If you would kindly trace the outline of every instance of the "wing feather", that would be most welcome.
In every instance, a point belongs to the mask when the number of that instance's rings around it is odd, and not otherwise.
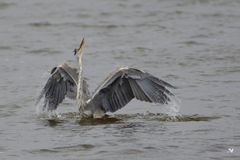
[[[45,110],[55,110],[60,103],[64,100],[66,96],[73,99],[76,97],[77,84],[76,86],[77,79],[75,79],[77,76],[77,70],[68,66],[67,64],[63,64],[53,69],[51,75],[48,80],[43,89],[41,92],[41,93],[37,100],[37,104],[43,97],[44,99],[44,103],[42,109]]]
[[[151,96],[148,96],[147,93],[144,92],[144,88],[141,88],[139,84],[137,82],[140,80],[129,79],[130,84],[133,91],[134,95],[136,98],[137,99],[143,101],[151,102],[152,101]]]
[[[142,88],[143,92],[151,98],[151,102],[158,103],[163,103],[167,102],[165,101],[167,96],[166,96],[158,86],[147,79],[143,81],[137,81],[138,85]]]
[[[88,103],[89,105],[92,104],[96,110],[100,108],[106,112],[111,111],[109,112],[114,112],[123,107],[128,103],[134,98],[143,101],[154,103],[162,103],[160,104],[168,103],[170,100],[169,96],[173,96],[173,93],[166,88],[176,88],[168,83],[164,81],[159,79],[148,73],[141,71],[137,69],[131,68],[127,69],[125,68],[116,71],[110,74],[105,80],[97,89]]]

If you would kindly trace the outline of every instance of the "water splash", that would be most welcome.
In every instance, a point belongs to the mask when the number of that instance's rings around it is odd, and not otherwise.
[[[172,122],[177,122],[198,121],[208,121],[210,120],[220,118],[218,117],[212,117],[197,115],[198,114],[190,115],[183,115],[179,113],[180,109],[181,100],[178,98],[174,96],[173,96],[169,98],[171,100],[168,104],[163,107],[163,113],[152,113],[148,111],[144,113],[128,114],[121,114],[105,115],[104,117],[95,119],[91,117],[81,117],[80,113],[78,112],[57,113],[56,110],[50,111],[47,110],[47,106],[43,108],[44,104],[44,98],[42,98],[39,102],[36,107],[36,112],[38,116],[40,119],[48,122],[50,126],[54,125],[54,126],[60,123],[72,121],[79,123],[81,125],[91,125],[106,124],[110,124],[122,122],[130,120],[138,120],[151,121]]]
[[[36,105],[36,114],[38,118],[43,119],[47,119],[51,120],[52,119],[54,120],[58,119],[58,120],[62,119],[62,115],[57,112],[57,110],[48,110],[48,104],[45,105],[44,102],[45,101],[44,98],[41,98],[39,102]]]
[[[46,103],[45,95],[44,97],[43,95],[40,99],[36,98],[35,102],[36,108],[36,112],[37,116],[43,117],[47,117],[49,118],[53,117],[57,117],[60,115],[57,112],[57,110],[50,110],[49,107],[48,103]],[[41,79],[44,79],[40,82],[42,82],[40,86],[37,88],[36,93],[36,97],[39,97],[41,92],[42,92],[42,88],[44,87],[45,83],[47,80],[49,76],[49,72],[45,72],[41,75]]]
[[[36,102],[36,114],[39,115],[43,114],[44,112],[43,105],[44,107],[44,100],[42,97],[37,104]]]
[[[179,111],[180,113],[180,107],[181,101],[178,97],[174,96],[170,96],[169,99],[170,97],[170,102],[168,102],[168,104],[163,106],[163,113],[164,113],[172,117],[178,116],[180,115]]]
[[[45,105],[45,97],[40,98],[42,99],[38,99],[40,100],[36,102],[36,113],[37,115],[46,114],[55,114],[53,113],[57,111],[56,110],[50,111],[48,111],[48,104],[46,103]]]

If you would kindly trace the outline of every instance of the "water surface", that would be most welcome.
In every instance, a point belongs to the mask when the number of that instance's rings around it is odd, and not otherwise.
[[[0,65],[1,69],[0,90],[0,156],[2,160],[17,159],[56,159],[60,160],[91,159],[97,160],[104,159],[160,159],[168,160],[177,159],[182,160],[189,159],[193,160],[210,159],[240,159],[240,129],[239,125],[240,117],[240,73],[240,1],[236,0],[170,0],[114,0],[63,1],[65,0],[35,1],[27,0],[23,1],[3,0],[0,3]],[[133,66],[145,70],[178,87],[174,92],[181,101],[178,120],[165,115],[175,107],[170,105],[165,106],[143,103],[134,100],[126,107],[112,115],[111,119],[106,121],[91,121],[79,122],[75,102],[67,100],[59,106],[60,120],[51,120],[36,115],[35,99],[46,81],[50,70],[55,66],[67,60],[74,62],[73,49],[77,47],[82,37],[86,39],[86,47],[84,55],[84,73],[89,79],[91,90],[94,90],[101,81],[111,71],[120,66]]]

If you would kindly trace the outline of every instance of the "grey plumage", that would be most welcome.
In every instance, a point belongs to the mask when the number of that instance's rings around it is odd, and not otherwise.
[[[53,68],[51,72],[51,74],[40,94],[38,98],[36,103],[40,103],[39,102],[43,97],[44,99],[42,110],[55,110],[60,103],[67,97],[71,99],[76,99],[77,89],[77,84],[78,72],[76,68],[71,67],[65,63],[63,64]],[[85,100],[89,99],[90,95],[88,88],[88,85],[86,81],[86,78],[84,78],[83,83],[84,96]]]
[[[168,83],[146,72],[133,68],[120,68],[115,71],[111,73],[107,77],[95,91],[92,96],[90,96],[86,79],[82,75],[83,71],[82,64],[82,51],[85,44],[83,39],[80,44],[79,48],[74,50],[74,54],[78,57],[77,58],[79,65],[79,69],[76,69],[64,63],[64,64],[58,66],[53,68],[51,72],[51,75],[43,89],[37,101],[38,103],[43,97],[44,99],[43,109],[48,110],[55,110],[59,104],[63,101],[66,96],[72,99],[77,99],[79,109],[80,113],[87,112],[94,117],[99,117],[103,116],[107,112],[114,112],[120,109],[130,102],[134,98],[143,101],[154,103],[167,104],[170,100],[170,96],[175,95],[168,88],[176,88]]]
[[[92,113],[95,110],[101,109],[105,112],[114,112],[120,109],[130,102],[134,98],[139,100],[148,102],[152,103],[156,103],[167,104],[170,100],[169,96],[174,96],[167,88],[176,88],[168,83],[146,72],[133,68],[121,68],[111,73],[107,77],[99,86],[91,97],[90,96],[86,79],[84,78],[83,84],[84,96],[85,101],[87,101],[85,108],[86,110],[90,110]],[[46,84],[43,89],[39,97],[37,102],[44,97],[44,109],[51,110],[55,110],[59,104],[63,101],[65,97],[72,99],[76,99],[77,89],[77,77],[78,73],[77,69],[71,67],[66,64],[64,64],[54,68],[52,73]],[[46,108],[47,104],[49,106]]]
[[[170,100],[169,96],[174,95],[166,87],[172,88],[176,88],[175,87],[166,82],[159,79],[148,73],[139,70],[134,68],[121,68],[110,74],[107,79],[103,81],[103,82],[100,86],[95,92],[87,104],[86,109],[91,108],[92,111],[96,110],[100,107],[105,112],[114,112],[122,108],[134,98],[139,100],[148,102],[155,103],[167,104]]]

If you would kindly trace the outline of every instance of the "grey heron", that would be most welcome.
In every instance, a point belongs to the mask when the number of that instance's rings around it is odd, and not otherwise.
[[[97,118],[104,116],[106,112],[114,112],[120,109],[130,102],[134,97],[138,100],[154,103],[166,104],[171,101],[169,96],[175,96],[168,88],[176,88],[168,83],[156,77],[149,73],[140,70],[135,68],[129,68],[127,67],[119,68],[108,75],[104,81],[100,84],[91,96],[88,89],[88,85],[86,80],[83,76],[82,57],[83,50],[85,43],[83,38],[80,44],[79,48],[74,50],[74,54],[78,60],[79,68],[74,68],[65,63],[53,68],[50,76],[41,92],[40,96],[38,97],[37,102],[44,98],[43,109],[50,111],[56,110],[58,106],[66,97],[77,100],[77,104],[79,108],[80,113],[86,113],[90,116]]]

